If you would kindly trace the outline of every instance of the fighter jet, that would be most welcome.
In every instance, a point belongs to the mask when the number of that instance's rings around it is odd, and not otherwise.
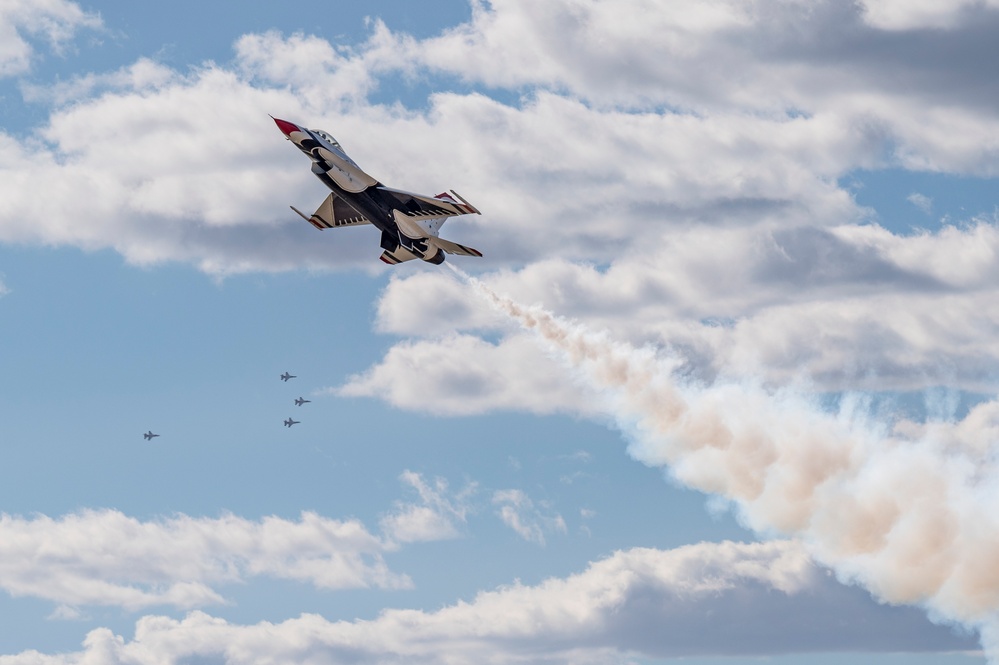
[[[300,406],[306,403],[312,402],[301,397],[298,398],[294,400],[296,406]]]
[[[280,375],[280,379],[283,381],[287,382],[288,380],[294,378],[298,378],[294,375],[290,375],[288,372],[284,372],[284,373]]]
[[[294,424],[298,424],[302,421],[296,421],[291,418],[289,418],[284,421],[284,426],[291,428]]]
[[[144,439],[148,441],[149,440],[151,440],[156,437],[159,437],[160,435],[154,433],[150,430],[143,434]]]
[[[338,142],[325,131],[306,128],[272,116],[279,129],[303,152],[312,160],[312,171],[332,192],[310,217],[292,206],[292,210],[319,230],[370,224],[381,232],[382,261],[391,265],[415,259],[421,259],[433,264],[443,264],[446,254],[482,257],[477,250],[438,237],[440,227],[450,217],[481,212],[452,190],[433,196],[417,194],[387,187],[365,172],[348,156]]]

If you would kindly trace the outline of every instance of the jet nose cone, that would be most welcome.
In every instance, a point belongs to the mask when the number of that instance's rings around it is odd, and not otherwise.
[[[300,128],[295,124],[281,119],[275,118],[272,115],[272,118],[275,122],[280,130],[288,137],[292,132],[300,131]]]

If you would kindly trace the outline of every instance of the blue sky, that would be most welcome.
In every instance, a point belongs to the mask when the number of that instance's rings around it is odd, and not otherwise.
[[[997,422],[996,271],[999,150],[988,26],[999,23],[999,5],[987,3],[818,2],[807,12],[793,2],[681,2],[668,7],[590,2],[297,3],[234,9],[224,3],[24,2],[0,7],[0,230],[0,440],[5,458],[0,473],[0,663],[248,662],[659,663],[684,658],[711,664],[840,662],[973,664],[994,654],[999,587],[992,578]],[[449,258],[481,286],[430,264],[382,266],[376,231],[363,227],[318,232],[287,209],[317,206],[326,192],[267,114],[331,132],[362,167],[390,186],[432,194],[453,187],[484,212],[446,224],[442,236],[482,249],[484,258]]]

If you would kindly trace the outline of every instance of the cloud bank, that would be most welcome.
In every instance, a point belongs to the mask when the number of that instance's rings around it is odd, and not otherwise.
[[[137,622],[134,638],[128,640],[102,628],[88,634],[81,652],[57,655],[28,652],[0,658],[0,665],[54,665],[86,662],[97,665],[179,662],[195,659],[220,659],[230,663],[268,662],[443,663],[624,663],[635,657],[678,657],[696,654],[735,655],[823,651],[972,650],[973,641],[927,623],[914,610],[879,606],[858,589],[840,586],[823,570],[815,567],[798,544],[782,541],[766,543],[704,543],[667,551],[639,548],[618,552],[565,579],[549,579],[534,587],[514,584],[435,611],[385,610],[374,620],[332,622],[313,614],[275,624],[236,625],[197,611],[180,620],[150,615]],[[922,625],[914,641],[913,625]]]
[[[381,557],[387,546],[356,520],[339,521],[305,511],[297,522],[269,516],[255,522],[229,514],[218,518],[199,518],[182,515],[144,522],[113,510],[88,510],[54,519],[46,516],[27,518],[0,514],[0,587],[13,596],[40,597],[66,606],[99,605],[119,606],[132,611],[164,605],[185,609],[226,602],[214,587],[259,576],[304,582],[321,589],[378,588],[411,588],[409,577],[391,571]]]
[[[960,423],[921,426],[903,422],[898,430],[871,418],[862,401],[845,399],[838,414],[830,414],[793,386],[773,392],[749,381],[691,382],[676,374],[683,362],[672,355],[658,356],[652,348],[637,349],[558,318],[537,306],[525,308],[468,277],[469,284],[498,309],[535,334],[605,397],[608,412],[632,441],[628,453],[647,465],[664,467],[681,484],[730,500],[744,524],[757,532],[802,538],[818,561],[833,568],[842,579],[859,583],[885,602],[923,605],[938,617],[980,630],[989,657],[998,658],[999,581],[991,563],[999,554],[999,529],[991,510],[998,492],[994,436],[999,402],[981,403]]]

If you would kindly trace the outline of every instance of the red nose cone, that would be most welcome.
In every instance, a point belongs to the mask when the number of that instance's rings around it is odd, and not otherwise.
[[[292,132],[301,131],[299,127],[293,123],[283,120],[275,118],[272,116],[279,129],[287,136],[291,134]]]

